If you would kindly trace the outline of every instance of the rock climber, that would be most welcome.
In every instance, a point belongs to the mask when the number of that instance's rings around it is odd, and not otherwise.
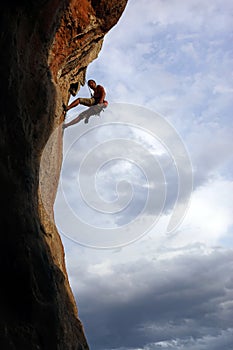
[[[80,97],[74,100],[70,105],[66,106],[63,107],[66,112],[75,107],[79,105],[79,104],[90,107],[87,111],[82,112],[79,116],[72,120],[71,122],[63,124],[63,128],[66,128],[79,122],[83,119],[85,118],[85,123],[88,123],[88,119],[89,119],[91,115],[95,115],[100,113],[103,108],[106,108],[108,104],[109,103],[105,100],[106,94],[104,87],[100,85],[97,85],[95,81],[93,79],[89,79],[91,80],[88,80],[88,84],[89,88],[93,90],[92,96],[89,98],[82,98]]]

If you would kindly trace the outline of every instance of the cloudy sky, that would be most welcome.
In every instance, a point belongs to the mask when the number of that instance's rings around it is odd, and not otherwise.
[[[66,261],[71,285],[78,304],[80,318],[83,324],[91,350],[179,350],[231,350],[233,342],[233,215],[233,173],[232,169],[233,129],[232,124],[233,96],[232,44],[233,34],[233,2],[229,0],[188,0],[130,0],[120,21],[107,35],[98,58],[88,68],[87,79],[92,78],[106,87],[109,106],[100,118],[91,118],[88,124],[81,123],[64,130],[64,158],[60,185],[55,206],[55,218],[66,250]],[[68,112],[67,118],[71,119],[82,110],[81,106]],[[79,91],[79,96],[88,96],[89,92],[86,86]]]

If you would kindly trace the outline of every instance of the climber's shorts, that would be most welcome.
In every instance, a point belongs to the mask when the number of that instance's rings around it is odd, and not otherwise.
[[[79,101],[81,105],[84,105],[89,107],[95,105],[96,105],[96,101],[95,98],[79,98]]]

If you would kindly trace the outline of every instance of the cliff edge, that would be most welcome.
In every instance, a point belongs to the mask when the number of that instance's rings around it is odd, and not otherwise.
[[[125,8],[127,0],[59,0],[42,0],[32,1],[21,0],[1,3],[0,25],[1,29],[1,89],[0,160],[1,216],[0,256],[1,262],[0,313],[0,349],[38,349],[83,350],[88,348],[82,325],[78,318],[76,305],[68,281],[64,260],[64,252],[60,238],[55,226],[53,216],[53,206],[56,194],[62,160],[62,131],[60,126],[64,118],[63,103],[67,104],[71,93],[77,93],[80,85],[84,84],[86,69],[89,63],[96,58],[102,46],[104,35],[116,24]]]

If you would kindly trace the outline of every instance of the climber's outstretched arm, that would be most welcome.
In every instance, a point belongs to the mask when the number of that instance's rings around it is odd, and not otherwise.
[[[73,101],[70,105],[66,106],[65,106],[64,110],[65,108],[65,111],[71,110],[70,109],[75,107],[80,104],[80,100],[78,97],[77,99]]]

